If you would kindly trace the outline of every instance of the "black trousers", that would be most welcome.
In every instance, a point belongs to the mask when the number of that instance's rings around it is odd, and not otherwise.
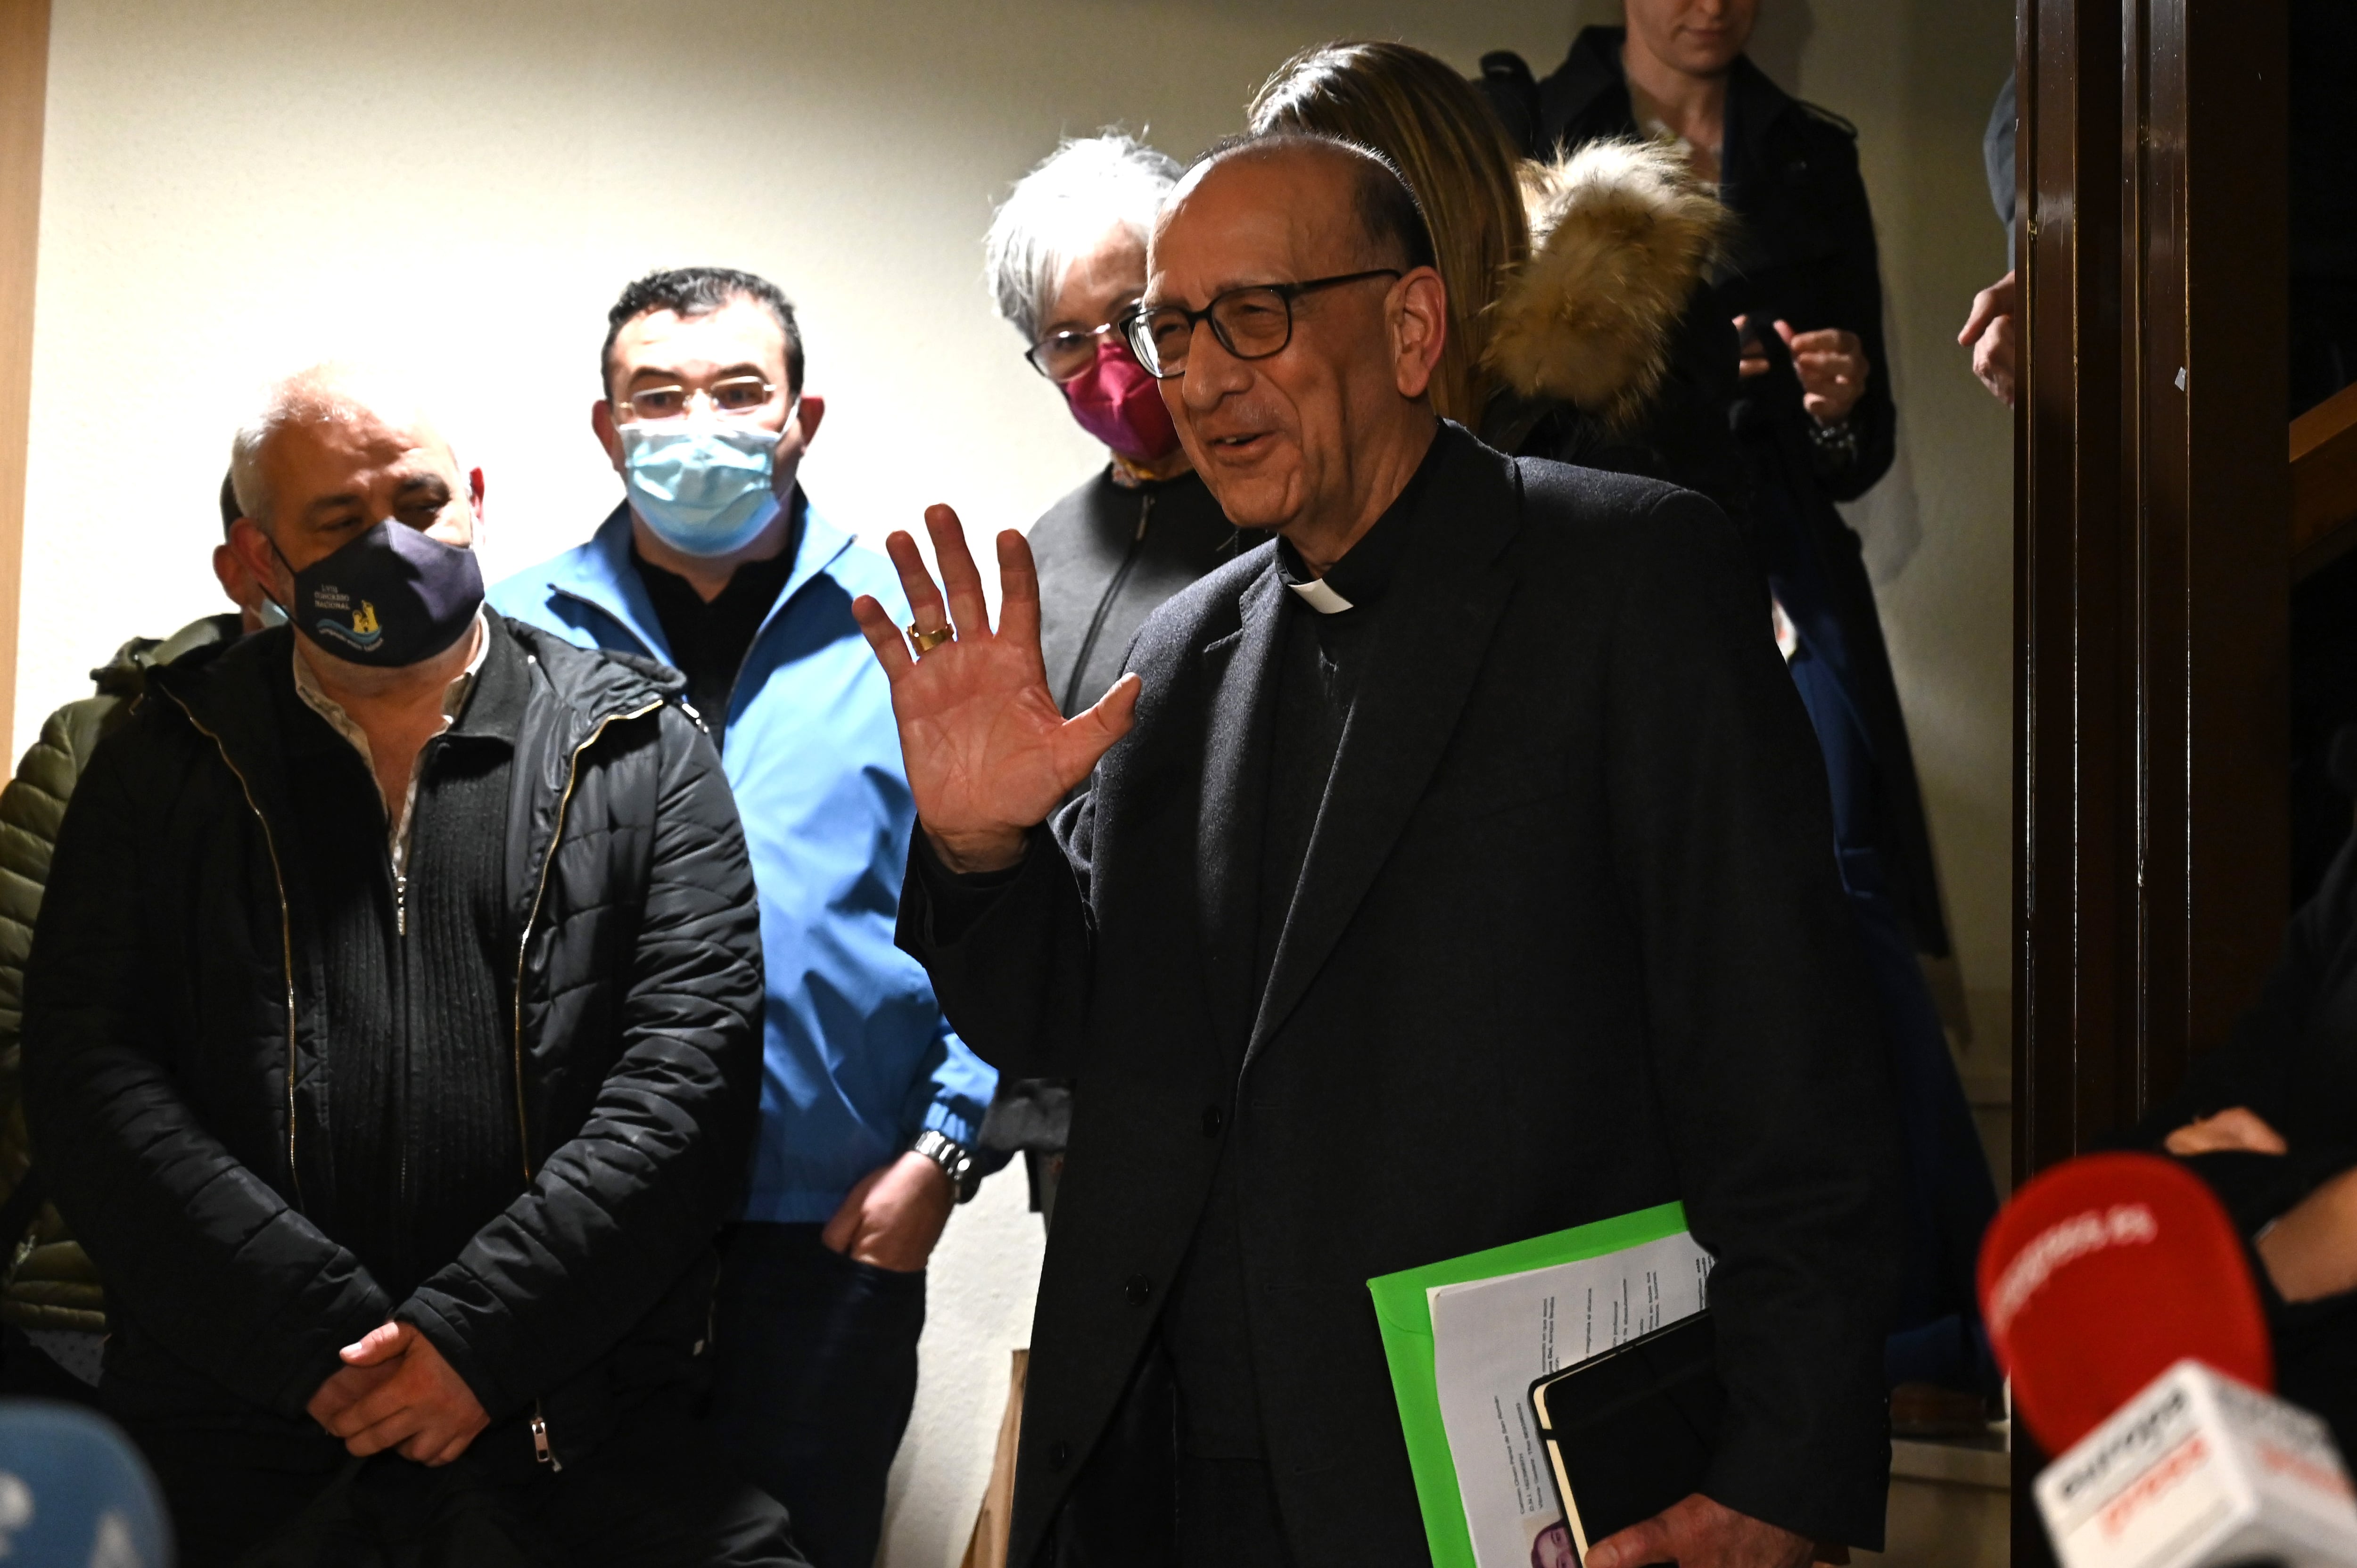
[[[888,1475],[914,1402],[925,1301],[924,1274],[891,1272],[849,1259],[823,1246],[817,1224],[746,1223],[726,1240],[716,1301],[712,1417],[713,1431],[740,1473],[787,1507],[796,1537],[816,1568],[872,1568],[880,1541]]]
[[[665,1412],[627,1426],[587,1455],[557,1471],[522,1476],[512,1467],[458,1462],[432,1470],[391,1454],[320,1467],[316,1461],[272,1465],[198,1434],[143,1434],[143,1445],[163,1485],[179,1538],[181,1568],[553,1568],[609,1563],[615,1568],[804,1568],[781,1507],[722,1464],[706,1429],[683,1413]]]

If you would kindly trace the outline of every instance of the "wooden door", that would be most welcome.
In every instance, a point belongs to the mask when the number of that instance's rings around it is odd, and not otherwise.
[[[2192,1053],[2220,1040],[2271,962],[2286,914],[2287,611],[2285,0],[2020,0],[2018,162],[2024,392],[2017,417],[2017,929],[2015,990],[2016,1180],[2123,1129],[2179,1082]],[[2015,1489],[2017,1560],[2046,1561],[2025,1455]]]

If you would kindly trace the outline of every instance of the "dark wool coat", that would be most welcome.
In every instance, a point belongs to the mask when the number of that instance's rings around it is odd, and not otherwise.
[[[283,628],[152,672],[140,709],[96,751],[65,815],[30,961],[23,1033],[31,1133],[59,1207],[105,1274],[113,1334],[103,1389],[109,1407],[136,1428],[209,1432],[267,1462],[310,1465],[342,1454],[302,1412],[347,1346],[393,1315],[422,1331],[467,1380],[494,1422],[475,1451],[531,1467],[527,1421],[540,1412],[559,1458],[587,1453],[641,1394],[683,1384],[705,1332],[714,1235],[742,1191],[759,1092],[761,972],[753,886],[739,824],[712,744],[679,704],[680,682],[507,622],[530,660],[506,832],[506,869],[518,947],[511,1102],[526,1159],[513,1202],[405,1301],[394,1302],[306,1211],[331,1189],[324,1122],[336,1061],[323,1011],[321,961],[289,816],[291,777],[265,681],[291,654]]]
[[[1254,994],[1257,866],[1280,623],[1293,603],[1269,542],[1180,593],[1147,623],[1127,661],[1145,682],[1135,724],[981,913],[937,901],[921,860],[904,894],[901,929],[963,1036],[1009,1074],[1076,1078],[1071,1148],[1040,1287],[1018,1466],[1011,1562],[1153,1562],[1137,1545],[1168,1530],[1171,1425],[1118,1412],[1197,1225],[1222,1148],[1237,1162],[1249,1329],[1270,1465],[1296,1562],[1409,1566],[1429,1560],[1367,1283],[1372,1276],[1679,1198],[1718,1262],[1711,1287],[1730,1407],[1708,1490],[1726,1504],[1818,1538],[1878,1545],[1888,1466],[1880,1349],[1895,1273],[1895,1148],[1882,1049],[1830,843],[1824,776],[1806,718],[1769,634],[1763,585],[1717,509],[1668,486],[1499,455],[1452,426],[1415,510],[1265,993]]]

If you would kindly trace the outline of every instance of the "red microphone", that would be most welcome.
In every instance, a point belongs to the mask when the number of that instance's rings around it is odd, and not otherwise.
[[[1983,1242],[1978,1273],[1983,1314],[1999,1365],[2011,1376],[2015,1409],[2054,1460],[2036,1483],[2039,1504],[2064,1568],[2185,1568],[2266,1560],[2293,1564],[2357,1564],[2357,1500],[2322,1421],[2272,1396],[2273,1358],[2264,1312],[2236,1231],[2222,1206],[2201,1181],[2175,1161],[2141,1154],[2106,1154],[2069,1161],[2028,1182],[1995,1219]]]
[[[1978,1273],[1984,1316],[1999,1365],[2012,1377],[2014,1407],[2050,1455],[2068,1449],[2174,1363],[2189,1356],[2255,1389],[2273,1390],[2273,1359],[2264,1313],[2232,1220],[2205,1183],[2172,1160],[2123,1152],[2087,1156],[2055,1166],[2025,1185],[1992,1223],[1983,1241]]]

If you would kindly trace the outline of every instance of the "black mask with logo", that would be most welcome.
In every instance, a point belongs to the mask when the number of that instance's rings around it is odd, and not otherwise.
[[[485,598],[479,564],[473,550],[451,546],[395,521],[386,520],[353,538],[328,555],[298,571],[286,563],[294,579],[294,603],[288,613],[295,625],[323,650],[350,663],[397,669],[422,662],[449,649],[473,622]]]

